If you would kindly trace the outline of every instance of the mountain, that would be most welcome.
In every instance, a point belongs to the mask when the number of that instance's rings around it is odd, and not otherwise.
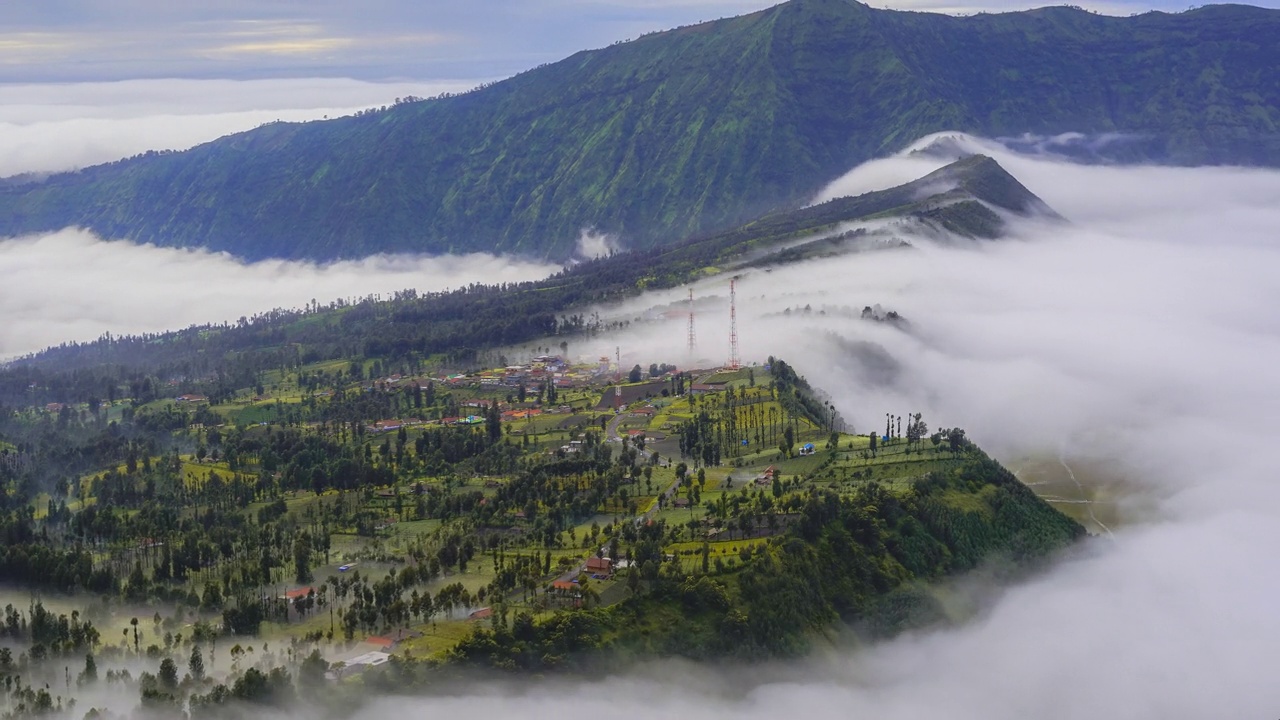
[[[357,354],[396,362],[420,356],[443,357],[450,366],[468,367],[493,348],[605,330],[591,317],[593,308],[650,290],[675,287],[714,275],[789,262],[819,253],[826,255],[865,249],[863,237],[871,247],[899,247],[912,232],[944,230],[977,239],[1001,236],[1008,216],[1058,218],[1057,214],[988,156],[974,155],[954,162],[910,183],[853,197],[840,197],[814,206],[774,212],[736,228],[686,239],[673,246],[629,251],[575,264],[544,280],[499,286],[473,285],[453,291],[421,294],[409,289],[386,301],[336,302],[302,311],[273,310],[231,325],[192,327],[182,331],[135,337],[103,337],[91,343],[69,343],[12,363],[39,371],[131,366],[191,377],[209,374],[221,358],[236,357],[259,370],[290,362],[340,358]],[[0,384],[0,405],[27,399],[34,376],[12,375],[13,385]],[[866,235],[848,227],[860,221],[892,226]]]
[[[1065,7],[963,17],[872,9],[850,0],[795,0],[754,14],[672,30],[574,56],[462,95],[405,103],[352,117],[309,123],[274,123],[178,153],[155,153],[32,182],[0,183],[0,235],[81,225],[113,238],[225,250],[243,257],[339,258],[385,251],[454,252],[488,250],[559,259],[569,258],[584,227],[615,234],[629,247],[649,247],[739,224],[770,210],[798,205],[849,167],[939,130],[961,130],[989,136],[1052,135],[1072,131],[1108,134],[1111,157],[1169,162],[1280,165],[1280,12],[1244,6],[1210,6],[1182,13],[1113,18]]]

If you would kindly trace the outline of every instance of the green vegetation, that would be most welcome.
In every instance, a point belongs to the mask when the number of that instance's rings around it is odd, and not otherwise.
[[[540,670],[610,667],[654,654],[749,659],[795,655],[830,637],[838,622],[869,638],[946,620],[936,582],[988,562],[1024,572],[1083,534],[1081,527],[1041,501],[953,428],[930,433],[922,417],[887,418],[883,434],[851,435],[833,404],[785,361],[692,373],[664,363],[632,368],[568,364],[550,347],[609,328],[586,315],[589,305],[681,282],[825,233],[842,220],[891,214],[915,218],[970,202],[1025,213],[1040,203],[990,159],[978,155],[903,187],[763,217],[747,226],[659,249],[581,264],[543,282],[466,290],[267,313],[239,323],[55,348],[0,368],[0,577],[28,595],[5,611],[0,669],[7,718],[33,717],[73,703],[71,661],[85,658],[79,684],[121,685],[150,713],[235,713],[236,704],[281,705],[299,693],[334,700],[345,685],[422,682],[468,667]],[[867,308],[863,315],[898,327],[902,318]],[[612,409],[617,386],[627,407]]]
[[[0,574],[21,587],[62,591],[93,609],[91,621],[33,604],[28,614],[9,606],[0,633],[26,650],[0,656],[0,673],[20,680],[7,691],[14,718],[61,706],[71,697],[32,690],[87,653],[79,686],[106,680],[135,687],[144,709],[217,711],[235,702],[281,705],[303,687],[352,672],[369,684],[428,682],[444,669],[472,666],[530,670],[616,667],[632,658],[660,655],[751,660],[803,653],[840,621],[871,637],[947,619],[929,583],[992,561],[1027,569],[1084,534],[1080,526],[1044,503],[955,430],[928,433],[921,416],[889,424],[880,444],[843,432],[839,415],[786,362],[693,378],[656,363],[627,414],[566,409],[558,403],[576,395],[596,407],[613,374],[545,358],[528,365],[461,375],[408,376],[380,361],[286,367],[234,395],[307,388],[284,418],[264,425],[195,422],[221,416],[234,399],[209,407],[205,399],[130,401],[117,422],[105,406],[14,407],[0,417],[5,442],[0,463]],[[390,647],[397,660],[379,670],[360,665],[361,641]],[[165,608],[149,623],[126,615],[138,603]],[[546,382],[520,402],[521,388],[555,373],[562,388]],[[138,661],[156,668],[133,679],[119,665]],[[289,647],[287,655],[268,654],[267,645]]]
[[[1236,5],[1211,5],[1183,13],[1109,17],[1067,7],[964,17],[873,9],[849,0],[796,0],[750,15],[651,35],[571,57],[462,95],[407,102],[345,118],[309,123],[274,123],[178,153],[153,153],[28,184],[15,180],[0,187],[0,235],[85,226],[107,237],[229,251],[243,257],[358,257],[381,251],[456,252],[488,250],[559,259],[570,257],[582,227],[618,234],[630,246],[644,248],[737,225],[772,209],[794,206],[852,166],[936,131],[959,130],[994,136],[1118,133],[1125,137],[1103,148],[1081,143],[1079,152],[1179,163],[1280,164],[1280,87],[1273,81],[1280,62],[1280,11]]]

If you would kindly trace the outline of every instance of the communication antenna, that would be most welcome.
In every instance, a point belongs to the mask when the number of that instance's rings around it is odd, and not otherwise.
[[[730,356],[728,365],[730,369],[735,370],[740,369],[740,360],[738,338],[736,327],[736,294],[735,283],[737,278],[735,277],[730,279]]]
[[[620,411],[622,404],[622,392],[621,388],[622,372],[622,368],[620,358],[620,346],[616,346],[615,351],[618,372],[615,376],[615,395],[613,401],[615,412]]]
[[[689,288],[688,325],[687,337],[688,353],[690,360],[694,357],[696,341],[694,319],[693,290]]]

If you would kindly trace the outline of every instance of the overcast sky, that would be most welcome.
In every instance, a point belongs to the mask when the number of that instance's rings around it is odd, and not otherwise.
[[[484,0],[478,3],[436,0],[212,0],[195,4],[168,0],[10,0],[0,4],[0,82],[33,82],[171,77],[234,78],[342,76],[364,79],[495,79],[580,51],[655,30],[749,12],[777,4],[769,0]],[[956,12],[1024,8],[1047,3],[1026,0],[879,0],[872,5]],[[1188,5],[1178,0],[1076,0],[1079,5],[1116,15],[1151,9],[1182,11]],[[1280,0],[1262,0],[1261,5],[1280,8]]]

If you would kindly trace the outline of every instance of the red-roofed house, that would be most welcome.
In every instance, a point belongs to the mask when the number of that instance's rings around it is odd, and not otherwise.
[[[586,571],[591,574],[610,575],[613,573],[613,563],[611,559],[592,556],[587,559],[586,566]]]

